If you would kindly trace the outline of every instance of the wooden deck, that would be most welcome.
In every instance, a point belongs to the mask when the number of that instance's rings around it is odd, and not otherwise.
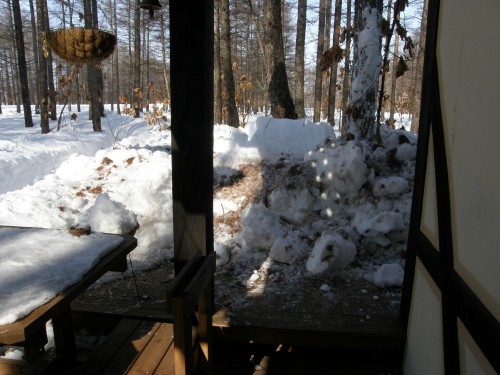
[[[213,318],[214,334],[215,374],[331,374],[334,370],[341,374],[399,374],[404,350],[405,335],[399,323],[397,315],[399,305],[389,304],[394,298],[381,296],[376,301],[371,297],[376,293],[366,285],[350,285],[342,296],[326,310],[314,305],[303,303],[301,309],[282,311],[279,302],[275,305],[272,301],[261,298],[257,303],[246,309],[223,308],[219,306]],[[123,286],[106,290],[106,295],[117,297],[119,314],[130,319],[148,317],[153,321],[167,321],[171,318],[166,312],[165,296],[167,275],[148,274],[143,278],[149,283],[155,279],[160,280],[156,292],[151,287],[145,300],[132,299],[126,307],[125,292],[130,296],[130,288]],[[103,310],[94,301],[98,295],[92,293],[86,301],[91,304],[78,303],[74,306],[81,311],[86,310],[99,314]],[[147,285],[139,277],[138,281],[140,291],[145,290]],[[352,291],[367,289],[367,293],[352,293]]]
[[[132,319],[122,319],[112,332],[86,361],[73,367],[71,373],[83,375],[114,374],[146,374],[165,375],[174,373],[174,360],[173,325],[168,323],[155,322]]]
[[[324,375],[335,373],[344,374],[402,374],[400,367],[400,360],[394,356],[394,352],[383,348],[339,348],[297,345],[275,344],[263,344],[244,342],[240,336],[237,341],[225,339],[219,331],[215,342],[214,371],[215,375],[301,375],[305,374]],[[79,353],[79,362],[70,367],[56,362],[43,373],[44,375],[63,374],[87,375],[96,374],[174,374],[173,331],[172,325],[168,323],[125,318],[119,321],[103,343],[90,352]],[[75,313],[75,323],[93,325],[88,329],[107,328],[118,318],[105,315]]]

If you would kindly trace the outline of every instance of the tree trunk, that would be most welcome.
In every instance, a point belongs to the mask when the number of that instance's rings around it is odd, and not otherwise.
[[[22,98],[25,122],[25,127],[33,127],[32,115],[30,101],[30,96],[28,82],[28,78],[26,62],[24,40],[24,36],[22,28],[22,24],[19,0],[12,0],[12,6],[14,17],[14,21],[16,37],[16,44],[17,48],[19,72]]]
[[[332,64],[330,75],[330,79],[328,101],[328,121],[333,127],[335,124],[335,112],[336,102],[337,80],[337,76],[338,60],[334,57]],[[333,45],[339,48],[340,24],[341,18],[342,4],[342,0],[335,0],[334,22]]]
[[[215,0],[214,3],[214,124],[222,124],[222,98],[221,75],[221,60],[220,27],[220,0]]]
[[[324,52],[324,38],[325,20],[326,0],[320,0],[319,16],[318,25],[318,37],[316,59],[316,73],[314,95],[314,108],[313,121],[318,123],[321,119],[322,90],[322,72],[320,68],[320,62]]]
[[[6,91],[6,104],[9,105],[13,105],[13,93],[11,83],[12,76],[11,72],[9,68],[9,63],[7,60],[6,56],[2,56],[5,68],[4,67],[5,71]]]
[[[48,91],[47,68],[47,61],[43,53],[43,49],[39,44],[38,48],[39,54],[39,70],[38,74],[40,90],[40,117],[41,115],[40,125],[42,134],[46,134],[50,132],[49,124],[48,101]],[[38,35],[43,35],[47,30],[45,24],[46,0],[37,0],[37,9],[38,31]]]
[[[395,127],[395,120],[394,118],[396,102],[396,87],[397,81],[396,72],[396,68],[398,64],[399,46],[399,37],[400,36],[396,35],[394,43],[394,48],[393,59],[391,79],[390,105],[390,110],[388,124],[389,124],[389,128],[394,129]]]
[[[39,65],[39,54],[38,49],[37,28],[35,14],[35,8],[33,4],[33,0],[29,0],[30,14],[31,25],[32,33],[33,55],[34,67],[35,72],[40,72]],[[34,81],[34,90],[35,94],[34,97],[35,109],[35,113],[38,114],[39,112],[40,89],[39,88],[39,80],[35,78]]]
[[[116,48],[113,54],[114,75],[115,96],[116,100],[120,94],[120,85],[119,62],[119,48]],[[114,2],[113,16],[114,14],[114,34],[118,36],[118,26],[116,6],[116,0]],[[121,114],[120,102],[121,101],[117,100],[117,114]]]
[[[134,102],[135,118],[140,118],[141,102],[141,94],[142,92],[140,78],[141,80],[141,70],[140,68],[141,58],[140,21],[140,14],[139,0],[135,0],[134,15],[134,68],[133,73],[134,95],[135,95]]]
[[[330,84],[329,75],[329,71],[322,71],[322,91],[321,112],[324,116],[328,117],[329,94],[330,92],[329,88]],[[330,48],[330,40],[332,21],[332,0],[326,0],[325,13],[325,19],[324,52]]]
[[[264,5],[264,12],[266,41],[267,47],[271,52],[272,70],[269,86],[269,99],[271,107],[271,115],[276,118],[281,118],[296,119],[297,115],[293,101],[289,89],[285,63],[284,48],[282,32],[281,0],[265,0]]]
[[[295,107],[297,112],[298,118],[305,118],[304,97],[304,75],[305,67],[304,63],[305,47],[306,19],[307,7],[307,0],[299,0],[298,3],[297,26],[295,57],[295,80],[294,95]]]
[[[169,100],[171,97],[169,81],[169,76],[167,68],[167,62],[166,43],[165,32],[166,28],[165,23],[165,16],[162,11],[160,18],[161,37],[162,53],[163,72],[164,88],[165,93],[164,98]],[[164,103],[167,105],[169,103]]]
[[[351,39],[351,9],[352,7],[351,0],[347,0],[346,9],[347,7],[346,18],[346,46],[345,50],[344,71],[342,94],[342,113],[341,134],[341,138],[346,139],[348,131],[347,130],[347,121],[346,112],[348,100],[349,91],[350,75],[350,61]]]
[[[48,89],[49,89],[48,95],[49,99],[49,111],[51,120],[57,120],[57,100],[54,81],[53,62],[53,57],[51,48],[48,48],[46,52]],[[45,27],[47,31],[50,30],[50,23],[48,13],[48,9],[46,5],[44,8]]]
[[[88,91],[90,98],[90,110],[89,114],[92,121],[93,127],[94,132],[102,132],[99,99],[99,95],[97,77],[96,73],[97,71],[95,64],[89,63],[91,64],[87,64],[87,81]],[[92,13],[95,9],[92,8],[92,3],[88,1],[84,1],[84,20],[86,28],[97,27],[97,25],[93,25],[93,21],[94,19]]]
[[[220,12],[221,20],[221,47],[222,93],[222,112],[227,124],[233,127],[239,127],[239,118],[235,100],[235,85],[232,67],[231,48],[230,25],[229,0],[222,0]]]
[[[381,50],[381,28],[382,0],[359,0],[356,2],[355,17],[356,27],[358,31],[355,37],[355,42],[353,68],[351,85],[349,99],[349,105],[346,111],[347,115],[347,123],[348,131],[353,139],[364,139],[371,140],[374,134],[374,126],[376,122],[377,96],[379,75],[382,63]]]
[[[419,122],[421,102],[421,93],[423,74],[423,67],[425,51],[425,42],[427,26],[427,18],[428,0],[424,0],[421,24],[420,30],[420,34],[418,46],[418,51],[416,68],[415,72],[414,87],[412,91],[411,106],[412,104],[411,132],[417,133],[419,129]]]
[[[95,82],[96,83],[95,88],[95,93],[97,97],[98,113],[100,117],[105,117],[104,108],[104,103],[103,99],[104,95],[104,82],[102,68],[97,62],[94,66]],[[99,27],[98,18],[98,13],[97,0],[92,0],[92,26],[97,29]],[[100,126],[100,118],[99,121],[99,131],[101,131]]]

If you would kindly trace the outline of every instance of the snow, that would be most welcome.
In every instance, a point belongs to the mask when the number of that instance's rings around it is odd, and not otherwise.
[[[244,128],[235,129],[225,125],[214,125],[214,228],[218,270],[228,267],[249,268],[241,276],[242,283],[262,289],[267,270],[290,267],[283,280],[309,275],[322,276],[337,275],[368,280],[381,287],[400,285],[410,212],[416,142],[416,136],[404,130],[380,129],[384,145],[373,150],[371,145],[356,141],[342,142],[328,123],[314,123],[309,120],[279,120],[264,116],[253,116]],[[147,125],[144,119],[135,119],[109,111],[103,121],[103,133],[94,133],[87,112],[79,113],[76,121],[70,121],[67,112],[60,131],[41,135],[37,126],[31,129],[24,128],[22,115],[14,112],[14,107],[3,106],[4,115],[0,115],[0,225],[50,228],[64,231],[71,226],[90,226],[95,232],[124,233],[136,230],[138,246],[131,254],[135,270],[140,271],[161,265],[173,256],[171,141],[170,131]],[[251,199],[243,190],[228,194],[250,167],[255,165],[252,186],[240,186],[256,193]],[[55,246],[48,246],[29,256],[32,262],[41,262],[49,252],[56,251]],[[11,311],[1,310],[1,319],[19,316],[23,313],[12,305]],[[84,241],[59,234],[52,242],[57,244]],[[74,270],[58,267],[54,274],[72,274]],[[33,286],[43,284],[31,281],[24,288],[28,297]],[[5,235],[2,239],[2,250],[9,239]],[[5,290],[3,281],[0,286],[3,302]],[[101,282],[112,280],[108,274]],[[267,185],[258,180],[265,177]]]
[[[0,306],[0,325],[13,322],[49,300],[82,277],[98,260],[102,256],[122,242],[121,237],[98,233],[77,237],[70,234],[66,231],[54,229],[47,230],[39,229],[13,228],[0,228],[0,241],[2,245],[0,249],[0,298],[3,302]]]
[[[374,284],[380,287],[391,286],[401,286],[403,282],[404,272],[403,267],[399,264],[384,264],[377,270],[373,278]]]

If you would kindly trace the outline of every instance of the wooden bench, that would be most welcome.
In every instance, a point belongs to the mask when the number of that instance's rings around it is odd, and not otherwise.
[[[103,275],[109,271],[118,271],[123,272],[127,267],[126,256],[137,246],[137,240],[132,235],[118,235],[124,239],[120,244],[106,254],[77,282],[18,321],[0,326],[0,345],[7,345],[22,346],[24,351],[24,360],[14,360],[0,359],[0,374],[39,374],[54,358],[54,354],[45,352],[44,347],[47,341],[46,323],[51,319],[53,328],[57,356],[60,361],[72,362],[76,361],[76,351],[72,328],[70,303]]]
[[[167,292],[167,298],[172,314],[173,323],[158,322],[136,319],[123,319],[90,358],[73,373],[90,375],[95,374],[147,374],[190,375],[196,373],[212,374],[213,342],[212,331],[213,299],[213,277],[215,269],[215,253],[208,256],[197,256],[188,263],[170,285]]]

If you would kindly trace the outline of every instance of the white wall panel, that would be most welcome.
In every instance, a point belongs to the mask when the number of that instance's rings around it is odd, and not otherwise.
[[[428,374],[437,375],[444,374],[442,328],[441,293],[424,267],[421,262],[417,260],[415,276],[413,288],[413,298],[408,331],[408,335],[403,366],[403,371],[405,375],[417,375]]]
[[[495,375],[496,371],[492,367],[479,348],[461,321],[459,319],[458,324],[459,341],[460,363],[461,374],[468,375]]]
[[[500,262],[500,146],[498,142],[500,138],[500,47],[500,28],[498,23],[500,19],[500,0],[449,0],[441,2],[438,47],[438,64],[441,101],[448,157],[456,270],[496,318],[500,321],[500,273],[498,269]]]

